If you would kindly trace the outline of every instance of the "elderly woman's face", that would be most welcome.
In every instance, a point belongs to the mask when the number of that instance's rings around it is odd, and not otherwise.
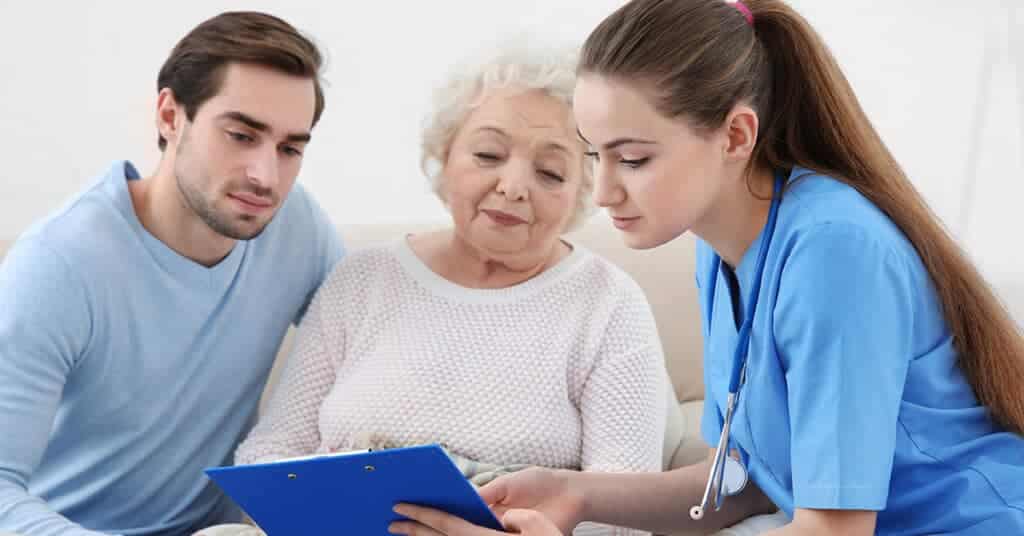
[[[574,212],[582,180],[583,149],[577,137],[569,108],[561,101],[535,89],[527,92],[500,91],[487,95],[466,119],[453,140],[444,169],[443,191],[452,213],[457,233],[473,246],[489,254],[506,255],[519,253],[532,256],[545,254],[554,248]]]

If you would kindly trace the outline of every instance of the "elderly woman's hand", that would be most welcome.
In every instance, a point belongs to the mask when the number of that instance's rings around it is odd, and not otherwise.
[[[412,520],[393,523],[389,528],[390,533],[410,536],[499,536],[503,533],[474,525],[452,515],[436,510],[410,505],[396,505],[395,512]],[[525,536],[564,536],[564,534],[553,522],[538,511],[518,509],[506,511],[501,520],[506,531]]]

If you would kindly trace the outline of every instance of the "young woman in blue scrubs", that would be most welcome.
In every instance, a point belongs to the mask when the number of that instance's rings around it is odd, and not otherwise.
[[[703,322],[706,396],[702,433],[711,446],[719,445],[731,392],[736,392],[727,445],[735,460],[719,460],[733,489],[747,486],[715,507],[715,489],[705,501],[708,475],[714,460],[662,474],[597,474],[536,470],[502,479],[481,491],[512,530],[532,536],[566,534],[578,521],[587,520],[664,532],[696,528],[710,531],[778,506],[792,521],[772,535],[1024,535],[1024,341],[1017,326],[926,205],[869,122],[834,59],[806,21],[780,0],[757,0],[728,4],[718,0],[634,0],[610,16],[590,35],[584,47],[574,105],[580,135],[593,147],[597,182],[595,194],[632,248],[653,248],[690,231],[698,237],[697,278]],[[397,510],[421,522],[395,524],[397,533],[463,536],[492,534],[440,513],[402,505]]]

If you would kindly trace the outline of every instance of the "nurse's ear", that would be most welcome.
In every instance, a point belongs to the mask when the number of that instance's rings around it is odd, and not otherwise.
[[[723,125],[725,135],[724,156],[728,161],[745,162],[750,159],[757,141],[759,124],[757,112],[747,104],[739,103],[728,114]]]

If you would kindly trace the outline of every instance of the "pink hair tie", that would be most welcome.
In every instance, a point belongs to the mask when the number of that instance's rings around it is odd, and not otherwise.
[[[752,27],[754,26],[754,17],[752,11],[741,1],[734,1],[731,5],[737,9],[746,19],[748,24]]]

